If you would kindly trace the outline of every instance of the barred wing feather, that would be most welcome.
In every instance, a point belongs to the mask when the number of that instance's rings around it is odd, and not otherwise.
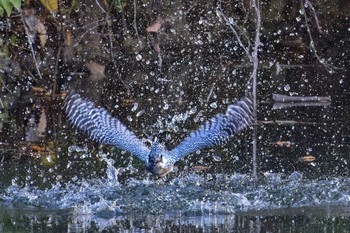
[[[135,134],[127,129],[118,119],[111,116],[104,108],[97,107],[96,108],[92,102],[82,99],[79,94],[73,93],[66,97],[64,109],[70,122],[77,128],[87,133],[90,138],[101,143],[106,144],[113,145],[121,149],[128,151],[143,161],[147,163],[150,150],[142,141],[137,138]]]
[[[235,104],[229,105],[227,109],[225,114],[219,114],[209,120],[196,131],[193,132],[188,136],[175,148],[169,153],[169,159],[175,162],[183,157],[200,149],[207,147],[224,144],[228,142],[237,132],[245,128],[251,124],[253,117],[252,111],[253,111],[252,101],[251,97],[244,97],[241,101],[237,101]]]

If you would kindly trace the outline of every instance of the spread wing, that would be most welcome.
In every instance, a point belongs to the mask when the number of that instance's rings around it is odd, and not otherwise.
[[[242,100],[238,101],[233,104],[228,106],[225,114],[219,114],[215,116],[209,120],[197,130],[193,132],[182,141],[177,147],[170,151],[168,160],[175,162],[183,157],[200,149],[207,147],[224,144],[228,142],[237,132],[245,128],[251,124],[253,119],[253,106],[251,97],[244,97]]]
[[[113,145],[119,148],[127,151],[136,156],[143,161],[147,163],[150,150],[142,141],[137,138],[135,134],[127,129],[118,119],[113,117],[103,108],[95,107],[93,103],[87,100],[81,98],[79,94],[73,93],[66,97],[64,109],[70,122],[77,128],[87,133],[90,139],[97,141],[103,144]]]

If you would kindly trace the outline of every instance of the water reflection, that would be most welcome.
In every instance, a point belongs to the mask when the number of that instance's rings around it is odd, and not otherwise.
[[[350,207],[345,206],[331,207],[327,206],[307,208],[282,209],[266,211],[258,211],[238,212],[234,214],[208,214],[198,215],[189,213],[185,214],[181,212],[171,212],[160,215],[144,215],[140,214],[130,215],[121,215],[111,218],[92,217],[87,213],[79,213],[78,217],[74,210],[70,211],[49,211],[18,205],[7,205],[0,202],[0,209],[5,211],[0,211],[0,231],[5,232],[88,232],[98,231],[119,232],[123,231],[134,232],[274,232],[278,230],[280,232],[350,232],[349,221]]]

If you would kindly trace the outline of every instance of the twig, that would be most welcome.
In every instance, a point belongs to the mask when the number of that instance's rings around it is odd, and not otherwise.
[[[223,12],[221,5],[221,0],[220,2],[216,12],[218,17],[223,19],[230,28],[231,30],[234,34],[238,42],[241,47],[245,52],[249,59],[251,60],[251,56],[247,47],[243,45],[243,44],[237,32],[234,28],[233,26],[234,22],[230,22],[230,21],[227,17]],[[233,21],[232,19],[231,21]]]
[[[124,31],[128,30],[127,29],[127,26],[126,21],[123,10],[121,3],[121,0],[118,0],[118,4],[120,9],[121,15],[122,13],[122,18]]]
[[[116,71],[117,69],[117,65],[115,60],[115,56],[113,50],[114,46],[113,43],[113,39],[112,22],[109,14],[110,13],[105,11],[106,16],[105,18],[107,26],[110,49],[109,52],[111,56],[111,58],[113,65],[113,67]],[[117,76],[119,80],[123,85],[123,86],[128,89],[131,87],[127,85],[121,77],[121,76],[118,71],[117,73],[119,74]]]
[[[314,17],[317,28],[320,34],[321,32],[322,34],[322,29],[319,22],[316,12],[315,8],[314,8],[312,3],[308,0],[305,0],[305,4],[307,4],[310,8]]]
[[[0,97],[0,102],[1,108],[3,108],[4,110],[5,107]]]
[[[252,85],[253,105],[253,117],[254,121],[253,142],[253,156],[252,160],[253,166],[253,177],[257,177],[257,124],[256,126],[257,118],[257,101],[256,103],[257,96],[257,92],[256,88],[257,84],[257,74],[259,62],[258,55],[258,50],[260,43],[260,32],[261,22],[260,5],[260,1],[258,0],[252,0],[252,3],[254,7],[256,16],[256,20],[255,39],[254,47],[251,58],[252,60],[253,66],[253,70],[251,76],[249,81],[248,79],[248,86],[251,81],[252,81]]]
[[[211,87],[210,91],[207,97],[206,102],[208,103],[211,96],[215,87],[216,83],[214,82]]]
[[[221,6],[221,0],[217,9],[217,15],[224,20],[234,34],[240,46],[242,47],[253,66],[253,69],[250,77],[247,82],[247,92],[249,89],[251,83],[252,87],[253,107],[254,128],[253,133],[253,154],[252,158],[253,170],[253,177],[257,177],[257,123],[256,125],[257,119],[257,110],[256,95],[257,75],[259,62],[258,55],[258,51],[260,43],[261,14],[260,13],[260,0],[251,0],[251,3],[254,8],[256,17],[255,24],[256,22],[255,37],[253,49],[251,54],[249,50],[246,46],[244,46],[238,34],[233,26],[233,20],[229,20],[223,12]]]
[[[310,40],[310,44],[312,51],[319,62],[325,67],[328,72],[332,73],[334,69],[338,69],[338,68],[332,65],[327,63],[324,59],[319,56],[316,48],[315,45],[311,32],[308,22],[308,19],[306,11],[303,0],[300,0],[303,12],[304,12],[304,15],[305,25],[307,29],[308,35]],[[316,22],[318,25],[318,20]],[[307,2],[308,4],[308,1]],[[312,8],[313,10],[313,7]]]
[[[157,33],[158,47],[158,49],[156,49],[158,53],[158,69],[161,73],[162,69],[162,58],[161,53],[160,40],[159,33]]]
[[[103,13],[107,13],[106,12],[102,6],[100,4],[98,0],[95,0],[96,3],[103,12]]]
[[[80,37],[73,46],[74,47],[78,46],[81,41],[85,36],[86,35],[89,33],[91,33],[91,29],[94,29],[100,26],[104,25],[104,23],[100,23],[102,24],[98,24],[94,25],[86,30]],[[97,23],[95,22],[91,24]],[[99,19],[98,21],[100,21]]]
[[[34,49],[31,41],[29,36],[30,34],[28,30],[28,28],[25,22],[23,14],[21,10],[19,10],[20,12],[22,22],[24,26],[27,38],[30,48],[34,62],[36,69],[41,80],[42,79],[43,79],[37,63]]]
[[[136,0],[134,0],[134,23],[133,21],[134,25],[135,31],[139,44],[140,42],[140,38],[138,33],[137,24],[137,15],[136,6],[137,8]]]
[[[55,68],[53,83],[51,98],[51,100],[54,100],[57,89],[57,78],[59,62],[60,59],[59,58],[62,50],[62,46],[60,46],[57,53],[56,57]]]

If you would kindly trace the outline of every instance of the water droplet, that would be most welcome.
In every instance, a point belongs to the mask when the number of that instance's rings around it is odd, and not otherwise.
[[[138,107],[138,103],[134,103],[134,104],[131,110],[132,112],[136,111]]]
[[[140,117],[142,115],[144,115],[142,114],[146,111],[143,109],[141,110],[138,112],[137,111],[136,117]]]
[[[290,85],[288,84],[284,86],[284,90],[287,91],[291,90],[290,89]]]
[[[218,103],[214,102],[210,104],[210,107],[216,109],[217,108],[217,104]]]
[[[53,161],[51,155],[47,155],[46,158],[47,162],[49,162],[49,163]]]
[[[236,25],[232,17],[229,18],[229,23],[232,25]]]
[[[139,54],[136,55],[136,60],[139,61],[142,59],[142,56]]]
[[[191,114],[191,115],[197,112],[197,110],[196,106],[194,107],[189,110],[189,114]]]
[[[214,161],[218,161],[217,162],[221,161],[221,157],[217,155],[214,155],[213,157]]]

